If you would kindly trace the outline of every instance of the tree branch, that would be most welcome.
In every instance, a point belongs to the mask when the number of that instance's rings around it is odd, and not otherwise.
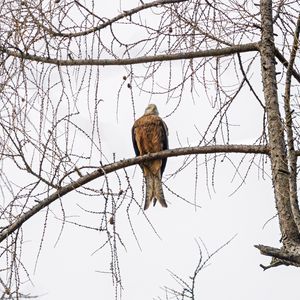
[[[281,265],[291,265],[295,266],[300,267],[300,254],[299,249],[295,248],[290,251],[284,249],[280,249],[272,247],[261,245],[257,245],[253,246],[260,250],[261,255],[271,256],[272,258],[276,258],[271,264],[269,267],[264,267],[265,269]]]
[[[187,59],[199,58],[215,56],[226,56],[238,53],[255,51],[259,51],[259,47],[258,43],[251,43],[247,44],[237,45],[218,49],[214,49],[171,54],[166,54],[150,56],[143,56],[134,58],[124,59],[69,59],[63,60],[41,56],[33,55],[26,53],[18,51],[14,51],[10,50],[6,47],[0,46],[0,51],[14,57],[28,60],[61,66],[70,66],[93,65],[103,66],[114,65],[129,65],[146,63],[160,61],[167,61]]]
[[[300,214],[298,202],[297,191],[297,158],[295,152],[294,142],[293,125],[293,111],[291,108],[290,98],[291,90],[292,73],[298,48],[300,28],[300,14],[299,14],[294,35],[294,39],[289,61],[287,68],[286,75],[285,87],[284,102],[285,118],[287,138],[288,161],[289,165],[289,179],[290,201],[294,219],[300,233]]]
[[[280,62],[287,68],[288,68],[289,63],[276,47],[275,48],[275,55]],[[299,84],[300,82],[300,74],[293,68],[292,67],[291,72],[293,76],[298,82]]]
[[[0,243],[4,240],[16,230],[22,226],[22,224],[45,207],[49,205],[56,200],[76,189],[100,177],[123,168],[125,168],[136,164],[140,164],[146,161],[162,158],[177,156],[196,154],[223,153],[234,153],[265,154],[269,154],[269,150],[267,146],[253,145],[216,145],[212,146],[190,147],[172,149],[137,157],[123,160],[103,166],[92,172],[79,178],[79,179],[68,184],[60,188],[34,206],[28,211],[21,215],[17,216],[15,221],[0,231]]]
[[[54,32],[53,30],[43,27],[45,29],[53,36],[66,37],[70,38],[74,37],[78,37],[90,34],[105,28],[122,19],[127,17],[131,17],[132,15],[149,8],[154,7],[161,5],[185,2],[189,0],[158,0],[152,2],[143,4],[135,8],[128,10],[124,11],[120,14],[108,20],[100,25],[84,31],[74,33],[70,33]],[[76,0],[77,5],[83,6],[77,1]],[[42,26],[41,24],[38,26]]]

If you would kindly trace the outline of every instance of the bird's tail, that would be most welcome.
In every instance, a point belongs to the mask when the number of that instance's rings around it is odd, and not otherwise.
[[[148,174],[149,175],[145,176],[146,188],[146,194],[145,199],[144,210],[145,210],[149,207],[154,196],[154,179],[152,175]]]
[[[161,177],[159,176],[155,176],[154,174],[153,178],[154,184],[154,190],[153,194],[154,200],[154,205],[156,204],[156,200],[158,200],[158,201],[163,207],[167,207],[167,203],[166,203],[164,195],[162,186]]]
[[[152,199],[153,201],[153,206],[155,205],[157,201],[164,207],[167,207],[167,204],[165,200],[160,176],[155,175],[151,174],[147,174],[149,175],[145,177],[146,185],[146,197],[145,201],[144,210],[145,210],[150,206]]]

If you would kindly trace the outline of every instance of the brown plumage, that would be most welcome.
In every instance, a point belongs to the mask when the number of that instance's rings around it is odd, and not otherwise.
[[[146,109],[143,116],[136,120],[132,128],[132,139],[135,152],[137,156],[157,152],[168,149],[168,130],[166,125],[162,119],[158,115],[158,110],[154,104],[150,104]],[[146,186],[146,196],[144,209],[147,209],[153,200],[153,205],[155,205],[157,200],[163,207],[168,207],[164,197],[161,180],[163,172],[165,168],[167,159],[164,159],[159,159],[143,163],[141,166],[145,178]]]

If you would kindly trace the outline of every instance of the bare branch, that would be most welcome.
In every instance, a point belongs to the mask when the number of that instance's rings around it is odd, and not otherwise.
[[[275,55],[280,62],[287,68],[289,64],[289,63],[278,49],[275,46]],[[293,76],[298,82],[299,84],[300,82],[300,75],[292,66],[291,71],[291,72]]]
[[[109,20],[100,25],[95,27],[88,30],[83,31],[74,33],[67,33],[55,32],[51,30],[48,29],[49,33],[54,36],[67,37],[69,38],[74,37],[78,37],[90,34],[105,28],[122,19],[128,17],[130,17],[135,14],[141,11],[149,8],[156,7],[162,5],[184,2],[189,1],[187,0],[158,0],[148,3],[144,4],[144,2],[142,5],[130,10],[125,11],[117,16],[112,18]],[[83,6],[77,1],[76,0],[77,5]]]
[[[293,125],[293,111],[291,107],[290,99],[291,95],[291,86],[293,67],[295,60],[299,42],[300,22],[300,14],[299,14],[297,23],[294,35],[294,39],[291,53],[289,62],[287,67],[286,76],[285,88],[284,101],[285,117],[287,137],[288,162],[289,166],[289,170],[290,174],[289,179],[290,197],[291,207],[295,221],[300,233],[300,214],[297,195],[297,158],[295,152],[294,140]]]
[[[48,197],[42,200],[28,211],[16,218],[16,221],[4,228],[0,233],[0,243],[4,240],[17,229],[21,227],[21,225],[34,215],[54,201],[58,199],[81,186],[82,186],[91,181],[102,176],[105,176],[110,173],[136,164],[140,164],[146,161],[161,158],[186,155],[191,154],[198,154],[219,153],[223,152],[230,153],[247,153],[268,154],[269,150],[266,146],[244,145],[217,145],[213,146],[192,147],[172,149],[133,158],[124,160],[104,166],[91,173],[81,177],[75,181],[62,187]]]
[[[261,245],[257,245],[253,246],[260,250],[261,254],[268,256],[270,256],[277,259],[271,263],[270,267],[273,267],[281,265],[291,265],[295,266],[300,267],[300,254],[299,249],[295,251],[289,251],[285,249],[280,249],[272,247]],[[269,267],[265,267],[266,270]]]
[[[126,59],[73,59],[63,60],[52,58],[34,55],[29,54],[18,51],[14,51],[10,50],[6,47],[0,46],[0,51],[7,54],[7,55],[22,59],[49,64],[53,64],[59,66],[82,66],[93,65],[97,66],[120,65],[131,65],[138,64],[161,61],[168,61],[177,60],[198,58],[209,57],[226,56],[238,53],[248,52],[259,51],[259,47],[258,43],[251,43],[247,44],[243,44],[218,49],[214,49],[171,54],[166,54],[150,56],[144,56]]]

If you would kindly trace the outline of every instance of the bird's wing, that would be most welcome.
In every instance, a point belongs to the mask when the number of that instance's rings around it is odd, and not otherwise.
[[[134,149],[137,156],[155,152],[168,149],[168,129],[164,121],[160,117],[152,115],[146,115],[148,116],[143,116],[137,120],[135,122],[132,128],[132,140]],[[167,159],[165,158],[160,160],[159,166],[161,175],[163,174],[166,165]],[[154,164],[158,163],[155,160],[153,163]]]
[[[134,124],[131,131],[132,137],[132,141],[134,149],[136,156],[139,156],[140,154],[136,139],[135,134],[135,124]]]
[[[169,149],[168,136],[168,128],[164,121],[162,120],[161,119],[162,124],[161,129],[162,133],[161,136],[161,141],[163,148],[162,150],[166,150]],[[161,175],[162,175],[164,171],[166,166],[167,158],[163,158],[165,159],[162,159],[161,171]]]

